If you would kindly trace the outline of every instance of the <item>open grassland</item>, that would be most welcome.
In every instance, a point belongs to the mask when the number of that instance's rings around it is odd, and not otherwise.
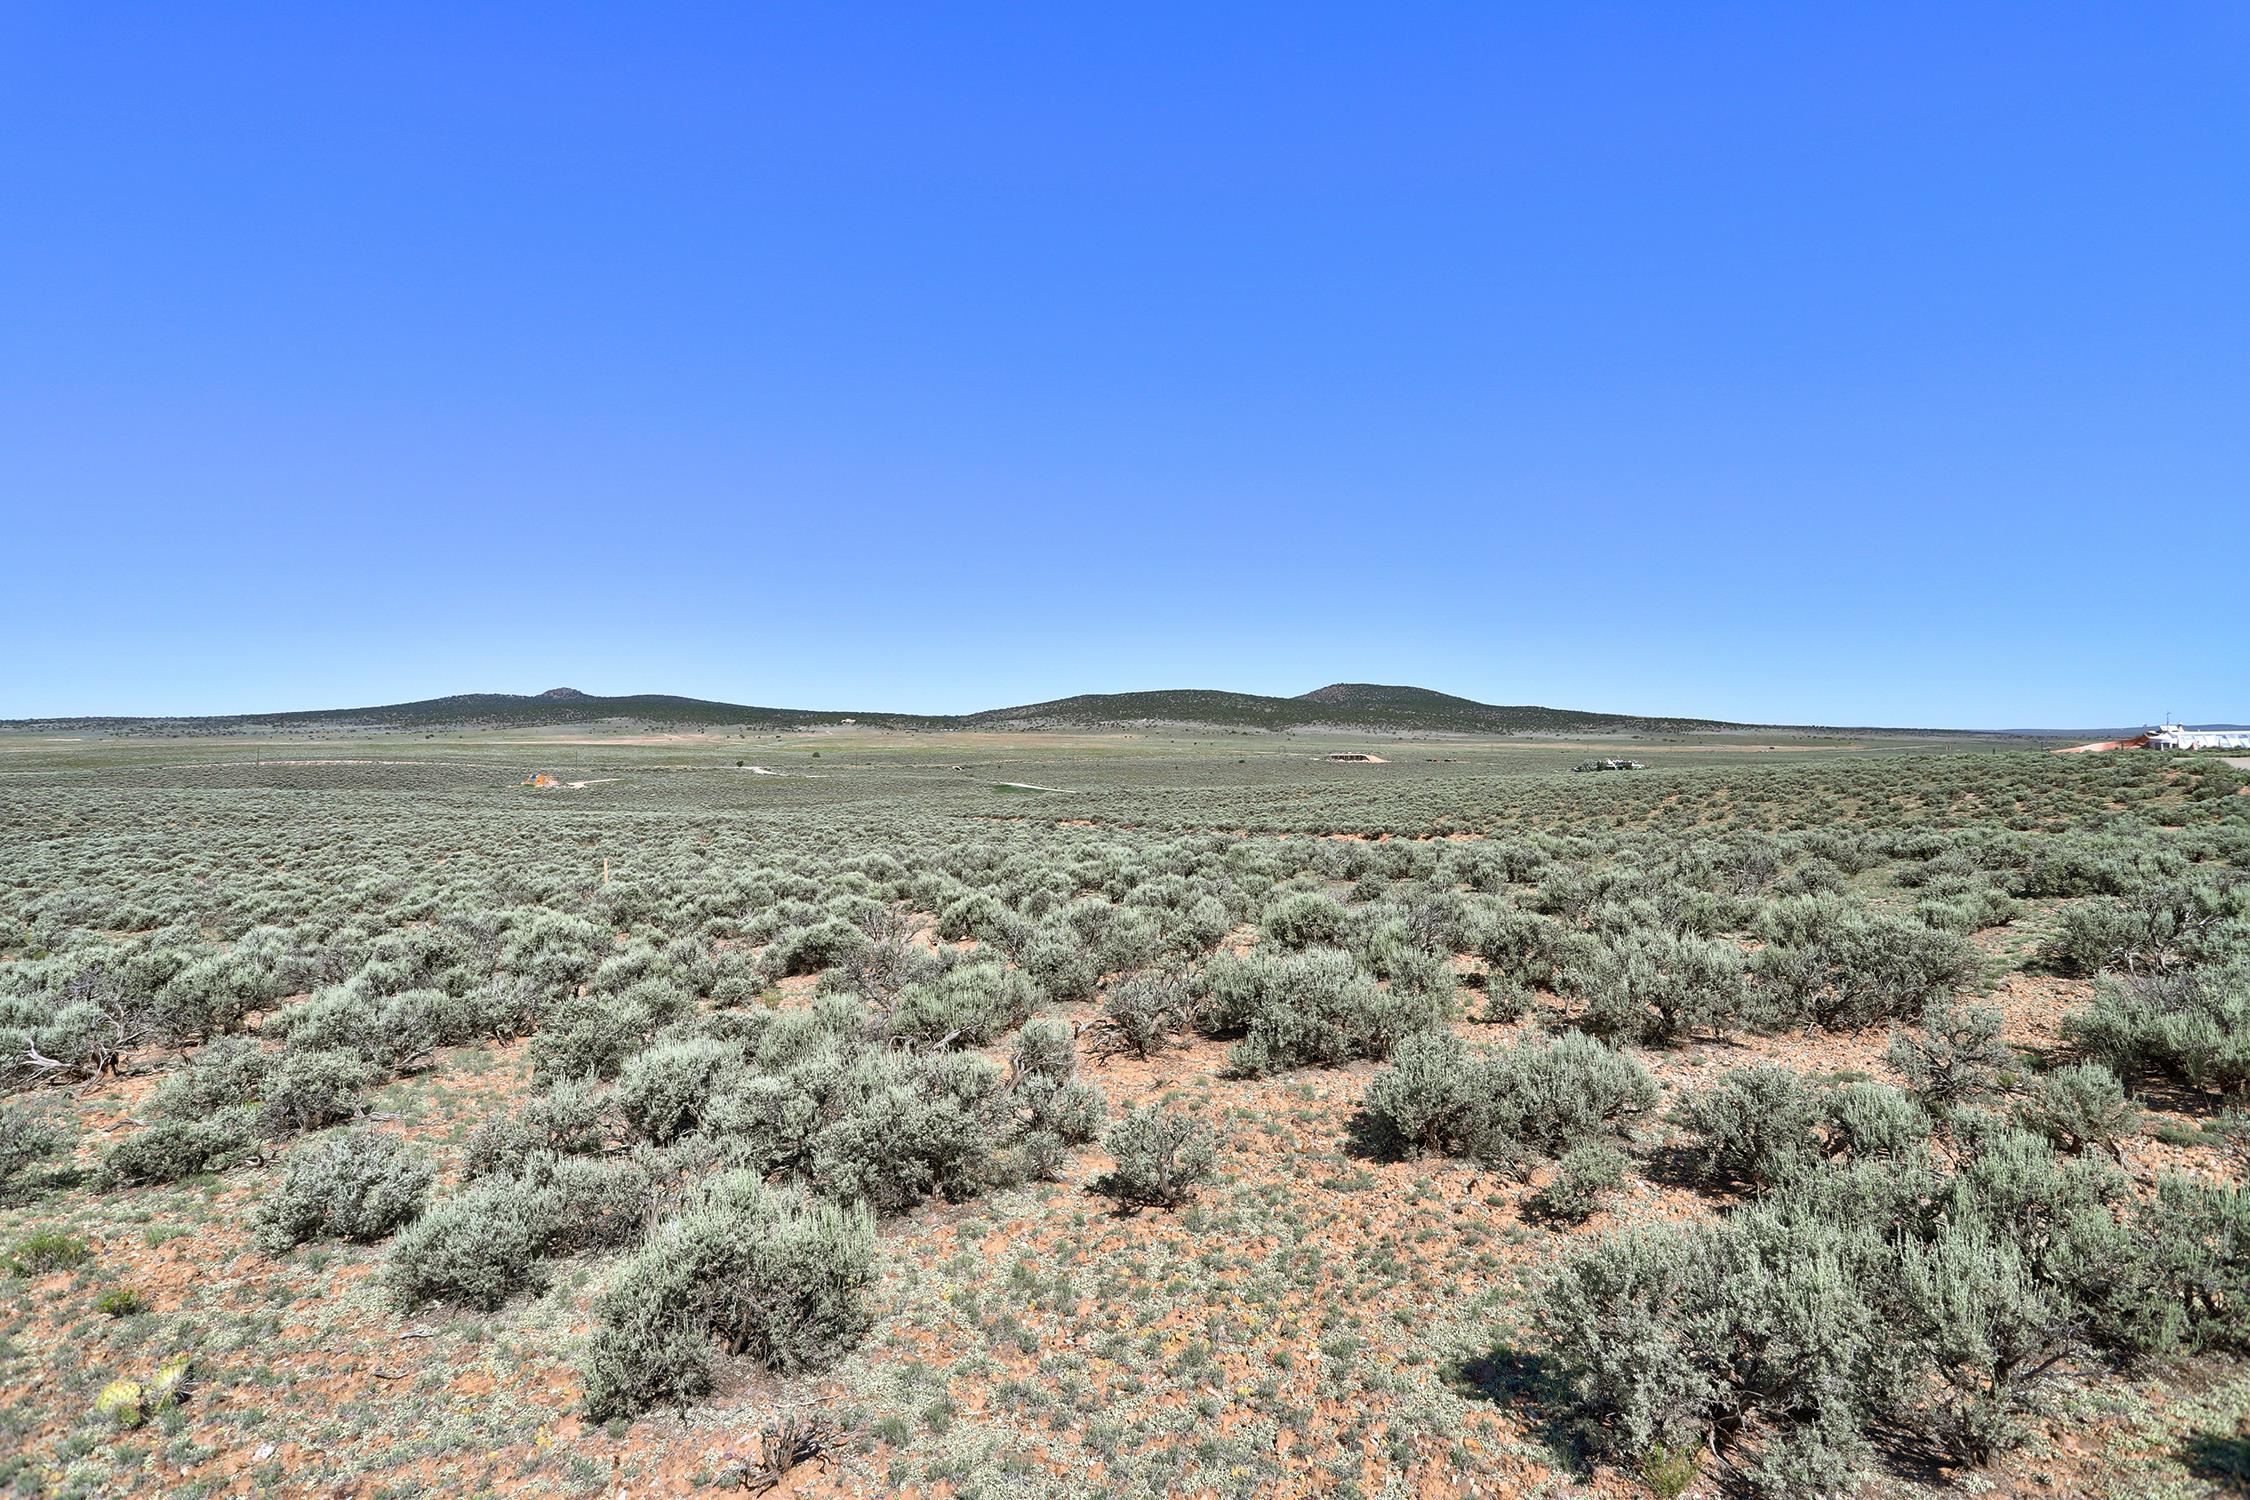
[[[2250,1083],[2250,779],[2213,757],[2051,755],[1979,741],[1709,737],[1561,743],[1208,733],[873,733],[413,733],[338,740],[0,738],[0,1480],[21,1494],[672,1494],[703,1488],[814,1495],[2239,1494],[2250,1480],[2250,1225],[2237,1106]],[[1642,758],[1646,771],[1570,775],[1588,753]]]

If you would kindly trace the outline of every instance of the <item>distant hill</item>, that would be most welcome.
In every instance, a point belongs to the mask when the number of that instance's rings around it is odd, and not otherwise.
[[[1738,729],[1750,726],[1708,719],[1634,716],[1522,705],[1489,705],[1417,687],[1338,683],[1304,694],[1294,701],[1318,705],[1325,710],[1369,717],[1404,728],[1447,729],[1458,728],[1500,733],[1597,731],[1653,733]]]
[[[594,696],[564,687],[533,695],[492,693],[464,694],[390,705],[236,715],[159,717],[99,717],[7,722],[10,727],[191,734],[305,730],[432,730],[442,728],[548,727],[623,721],[637,724],[691,727],[739,726],[782,728],[816,727],[851,722],[888,727],[949,722],[910,715],[842,713],[765,708],[669,695]]]
[[[390,705],[216,716],[65,718],[0,722],[5,728],[146,735],[416,731],[464,728],[533,728],[603,724],[665,729],[736,727],[781,730],[844,726],[940,731],[966,729],[1078,729],[1177,726],[1273,731],[1325,729],[1345,731],[1498,735],[1663,734],[1787,729],[1805,733],[1811,726],[1748,725],[1708,719],[1633,715],[1521,705],[1492,705],[1412,686],[1337,683],[1289,698],[1214,690],[1177,690],[1084,695],[963,715],[919,715],[872,711],[820,711],[761,707],[658,694],[599,696],[559,687],[533,695],[498,693],[464,694]]]
[[[1290,699],[1212,690],[1191,690],[1085,695],[975,714],[966,721],[976,726],[1086,727],[1181,723],[1273,730],[1329,728],[1448,733],[1657,733],[1742,728],[1721,721],[1659,718],[1524,706],[1489,705],[1420,688],[1358,684],[1334,684]]]

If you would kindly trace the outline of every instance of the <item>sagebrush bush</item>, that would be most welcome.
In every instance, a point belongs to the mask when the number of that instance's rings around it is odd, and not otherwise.
[[[0,1196],[4,1196],[22,1173],[37,1162],[58,1153],[65,1144],[65,1133],[54,1119],[25,1107],[0,1104]]]
[[[283,1177],[261,1201],[254,1216],[261,1245],[277,1253],[310,1239],[330,1237],[359,1242],[379,1240],[420,1214],[435,1172],[425,1153],[396,1136],[369,1130],[352,1130],[297,1146],[282,1159]]]
[[[1230,1070],[1245,1076],[1258,1076],[1306,1065],[1334,1066],[1357,1058],[1385,1059],[1404,1037],[1443,1024],[1448,1009],[1441,998],[1384,989],[1362,971],[1349,952],[1318,948],[1290,954],[1259,952],[1240,959],[1223,956],[1206,966],[1201,979],[1208,995],[1203,1021],[1215,1034],[1241,1036],[1227,1057]]]
[[[993,960],[960,963],[931,978],[912,982],[902,988],[889,1016],[889,1030],[896,1037],[931,1044],[950,1042],[970,1046],[985,1045],[1024,1023],[1040,1004],[1040,991],[1030,977]]]
[[[740,1048],[708,1039],[662,1042],[632,1056],[621,1068],[612,1097],[618,1111],[628,1125],[642,1137],[661,1146],[702,1127],[714,1098],[729,1088],[744,1070]]]
[[[1214,1174],[1218,1141],[1210,1124],[1196,1116],[1143,1107],[1127,1114],[1105,1136],[1103,1144],[1114,1160],[1114,1167],[1095,1186],[1124,1206],[1177,1207]]]
[[[273,1136],[306,1131],[353,1118],[360,1111],[362,1095],[379,1080],[376,1070],[356,1053],[345,1051],[299,1051],[290,1048],[279,1055],[265,1076],[258,1115],[261,1128]]]
[[[1865,1291],[1882,1258],[1881,1242],[1817,1223],[1794,1224],[1760,1214],[1717,1224],[1621,1235],[1575,1253],[1536,1295],[1531,1313],[1569,1391],[1578,1432],[1593,1452],[1631,1462],[1655,1452],[1711,1451],[1736,1466],[1748,1489],[1776,1495],[1837,1495],[1848,1489],[1866,1459],[1867,1399],[1889,1387],[1887,1331]]]
[[[1636,927],[1585,948],[1570,964],[1564,982],[1586,1005],[1580,1024],[1592,1034],[1650,1045],[1669,1044],[1693,1033],[1721,1034],[1741,1022],[1746,1000],[1745,967],[1741,951],[1731,942]]]
[[[1892,1036],[1885,1057],[1906,1081],[1908,1089],[1932,1116],[1942,1121],[1957,1109],[2001,1090],[2003,1072],[2013,1064],[2013,1054],[1999,1040],[2004,1021],[1997,1008],[1940,1001],[1923,1013],[1921,1035],[1901,1032]]]
[[[527,1098],[512,1113],[489,1116],[470,1134],[463,1173],[472,1177],[514,1172],[534,1154],[594,1154],[603,1150],[611,1134],[612,1109],[607,1095],[593,1082],[582,1080],[558,1083]]]
[[[1484,1067],[1479,1084],[1479,1114],[1468,1149],[1487,1165],[1526,1181],[1538,1164],[1581,1147],[1622,1141],[1634,1122],[1654,1108],[1659,1095],[1653,1079],[1636,1060],[1581,1033],[1570,1030],[1548,1039],[1529,1039],[1495,1055]]]
[[[917,1055],[873,1051],[839,1076],[829,1104],[834,1116],[809,1138],[805,1171],[810,1182],[824,1194],[843,1201],[863,1200],[880,1213],[898,1213],[933,1196],[960,1200],[979,1194],[991,1181],[994,1153],[1010,1136],[1010,1098],[1001,1069],[982,1056],[949,1052]]]
[[[2041,958],[2058,972],[2088,976],[2114,970],[2137,975],[2159,975],[2179,968],[2222,964],[2250,949],[2250,882],[2225,883],[2206,881],[2149,884],[2125,896],[2075,905],[2062,910],[2056,933],[2041,947]]]
[[[393,1072],[426,1055],[440,1043],[440,1009],[452,1005],[452,998],[439,990],[418,990],[387,996],[371,995],[358,983],[327,987],[271,1016],[263,1032],[286,1041],[290,1053],[324,1052],[353,1054],[374,1070]]]
[[[255,1103],[264,1089],[273,1058],[249,1037],[225,1037],[206,1043],[189,1053],[180,1069],[162,1080],[150,1096],[150,1110],[157,1115],[181,1119],[196,1119],[221,1110]]]
[[[1480,1054],[1447,1033],[1430,1033],[1402,1042],[1391,1066],[1372,1079],[1362,1101],[1362,1128],[1378,1149],[1411,1154],[1427,1149],[1453,1155],[1466,1154],[1521,1180],[1528,1180],[1540,1165],[1576,1148],[1614,1143],[1657,1101],[1656,1083],[1635,1060],[1582,1033],[1570,1030],[1551,1038],[1529,1038],[1499,1053]]]
[[[1360,1106],[1378,1148],[1393,1154],[1414,1155],[1429,1150],[1453,1155],[1468,1150],[1480,1126],[1484,1065],[1459,1038],[1446,1031],[1430,1031],[1405,1038],[1394,1050],[1390,1065],[1370,1080]]]
[[[596,1302],[585,1371],[588,1414],[598,1419],[632,1415],[655,1405],[684,1403],[710,1388],[712,1358],[719,1351],[746,1356],[784,1375],[824,1366],[856,1343],[871,1322],[865,1295],[873,1276],[875,1246],[872,1220],[864,1210],[813,1202],[790,1190],[769,1188],[748,1173],[732,1173],[707,1185],[696,1204],[668,1221],[622,1266]]]
[[[200,1173],[222,1171],[255,1156],[256,1112],[242,1108],[226,1109],[199,1119],[160,1119],[118,1141],[103,1154],[100,1173],[102,1181],[123,1185],[166,1183]]]
[[[1713,1085],[1685,1094],[1674,1107],[1670,1119],[1691,1136],[1691,1150],[1706,1177],[1761,1192],[1790,1181],[1811,1168],[1823,1156],[1819,1133],[1824,1114],[1818,1096],[1794,1070],[1774,1064],[1727,1070]]]
[[[1768,1024],[1859,1029],[1914,1016],[1947,999],[1977,972],[1974,951],[1959,935],[1937,931],[1922,924],[1862,911],[1832,897],[1790,897],[1774,902],[1759,923],[1770,943],[1753,960],[1760,1015]]]
[[[2060,1378],[2063,1362],[2082,1347],[2069,1297],[2040,1279],[2015,1243],[1990,1225],[1969,1221],[1943,1224],[1927,1242],[1904,1241],[1897,1251],[1892,1333],[1911,1349],[1930,1378],[1903,1403],[1914,1421],[1955,1458],[1981,1465],[2027,1436],[2025,1417],[2039,1408],[2044,1389]]]
[[[451,1303],[486,1311],[497,1310],[513,1296],[543,1292],[547,1281],[540,1263],[557,1229],[557,1205],[553,1192],[512,1176],[482,1177],[435,1203],[395,1236],[383,1269],[384,1286],[393,1303],[406,1312],[430,1303]]]
[[[1105,1029],[1117,1047],[1146,1059],[1174,1042],[1191,1025],[1193,1003],[1187,982],[1177,975],[1144,970],[1121,978],[1104,998],[1102,1010]]]
[[[859,927],[841,916],[831,916],[810,925],[786,932],[777,937],[762,958],[767,975],[776,978],[815,973],[843,963],[868,946],[869,939]]]
[[[635,1001],[630,990],[626,996],[599,994],[573,996],[552,1007],[528,1044],[534,1081],[543,1085],[568,1080],[614,1080],[628,1058],[640,1050],[664,1023],[677,1017]]]
[[[2250,961],[2239,960],[2222,969],[2180,969],[2162,973],[2106,976],[2097,982],[2091,1004],[2064,1017],[2063,1034],[2083,1052],[2128,1079],[2159,1075],[2194,1087],[2236,1096],[2250,1091]]]
[[[1332,897],[1322,892],[1296,891],[1282,896],[1266,908],[1260,919],[1260,929],[1270,939],[1285,948],[1298,950],[1315,947],[1339,948],[1343,946],[1350,923],[1346,909]]]
[[[1527,1201],[1535,1214],[1566,1223],[1582,1223],[1598,1209],[1604,1197],[1624,1185],[1627,1162],[1622,1154],[1607,1144],[1590,1144],[1572,1148],[1561,1157],[1550,1180]]]
[[[1099,950],[1088,946],[1084,938],[1066,924],[1055,922],[1041,925],[1019,956],[1019,974],[1032,982],[1045,1000],[1056,1003],[1069,1003],[1088,999],[1094,994],[1103,971]]]
[[[2062,1067],[2042,1076],[2017,1103],[2018,1120],[2059,1147],[2075,1155],[2091,1147],[2116,1154],[2121,1138],[2131,1130],[2137,1112],[2116,1075],[2103,1065],[2089,1062]]]

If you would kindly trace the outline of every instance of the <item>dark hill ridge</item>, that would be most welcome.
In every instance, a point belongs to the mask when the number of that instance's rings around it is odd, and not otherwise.
[[[443,728],[549,727],[621,721],[649,725],[797,728],[839,723],[851,715],[751,707],[669,695],[593,696],[571,690],[530,695],[492,693],[464,694],[391,705],[220,716],[118,717],[9,721],[11,727],[196,734],[305,730],[433,730]],[[911,716],[859,715],[862,724],[930,723]]]
[[[1452,728],[1470,725],[1493,732],[1570,732],[1589,729],[1649,733],[1729,730],[1749,727],[1717,720],[1680,718],[1655,718],[1548,708],[1534,705],[1490,705],[1417,687],[1338,682],[1299,696],[1295,701],[1319,705],[1328,711],[1363,716],[1410,728]]]
[[[963,715],[926,715],[768,708],[657,694],[598,696],[563,687],[532,695],[496,693],[464,694],[392,705],[221,716],[109,717],[0,721],[9,728],[171,735],[309,731],[432,731],[440,729],[622,724],[662,728],[737,727],[783,730],[853,725],[897,729],[1057,729],[1173,725],[1268,731],[1302,729],[1443,734],[1667,734],[1809,727],[1735,724],[1716,720],[1625,715],[1522,705],[1492,705],[1412,686],[1340,683],[1288,698],[1214,690],[1178,690],[1084,695]]]
[[[1309,728],[1371,729],[1398,732],[1479,733],[1660,733],[1745,727],[1708,720],[1663,719],[1524,706],[1489,705],[1424,689],[1363,684],[1336,684],[1288,699],[1212,690],[1185,690],[1080,696],[976,714],[967,721],[977,725],[1039,727],[1189,723],[1273,730]]]

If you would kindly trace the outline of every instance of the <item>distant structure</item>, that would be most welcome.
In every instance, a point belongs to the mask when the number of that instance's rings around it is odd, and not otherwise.
[[[1614,759],[1582,761],[1573,767],[1574,771],[1583,773],[1638,770],[1645,768],[1644,763],[1632,760]]]
[[[2191,729],[2178,725],[2164,725],[2146,738],[2146,748],[2169,750],[2250,749],[2250,730],[2207,730]]]
[[[2059,754],[2094,753],[2124,749],[2147,749],[2180,751],[2250,749],[2250,730],[2230,729],[2191,729],[2178,725],[2166,725],[2131,738],[2103,741],[2069,747],[2053,752]]]

